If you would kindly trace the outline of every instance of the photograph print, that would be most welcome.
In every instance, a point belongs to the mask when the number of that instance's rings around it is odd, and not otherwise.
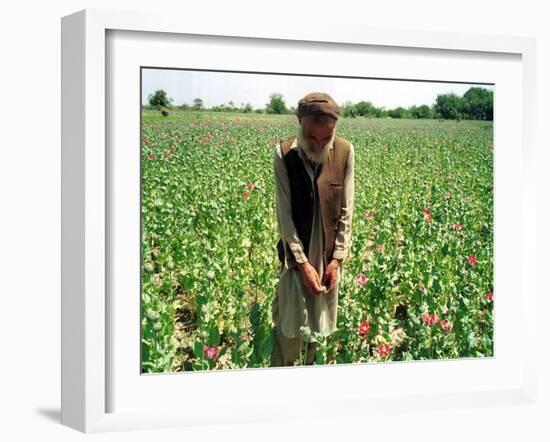
[[[422,81],[141,67],[141,197],[141,319],[141,374],[193,371],[480,358],[493,357],[493,231],[493,84]]]

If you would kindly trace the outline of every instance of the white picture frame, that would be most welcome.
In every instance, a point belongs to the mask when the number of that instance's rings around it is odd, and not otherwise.
[[[236,370],[234,373],[194,373],[188,378],[197,389],[203,384],[224,388],[229,384],[252,387],[230,400],[202,401],[190,394],[192,406],[175,407],[136,405],[133,410],[109,411],[108,397],[114,386],[110,382],[109,372],[114,357],[110,350],[107,327],[116,316],[108,309],[108,242],[113,240],[107,227],[112,207],[107,184],[109,134],[105,124],[111,116],[107,107],[110,79],[107,76],[107,38],[108,32],[143,33],[142,38],[169,36],[171,40],[187,36],[217,36],[218,38],[239,38],[248,41],[269,41],[271,45],[336,45],[340,48],[376,47],[380,51],[400,48],[401,51],[425,50],[437,58],[439,54],[468,54],[482,61],[484,56],[503,54],[520,61],[521,91],[508,91],[518,95],[521,105],[520,127],[514,129],[520,145],[510,158],[516,158],[517,175],[522,178],[516,196],[521,208],[515,226],[520,229],[513,245],[520,254],[520,275],[507,275],[514,287],[520,289],[513,309],[518,320],[534,317],[537,299],[535,213],[535,42],[532,38],[381,30],[379,29],[332,26],[331,29],[296,27],[291,20],[268,27],[265,22],[233,28],[231,23],[210,23],[207,17],[196,17],[182,25],[180,18],[170,16],[88,9],[62,18],[62,423],[83,432],[207,425],[211,423],[252,422],[319,415],[328,408],[332,414],[367,414],[375,408],[363,400],[372,394],[360,388],[350,393],[348,389],[325,399],[317,396],[301,400],[291,395],[291,403],[285,403],[276,385],[309,383],[313,379],[311,367],[293,367],[292,369]],[[484,388],[473,383],[460,391],[446,389],[435,383],[423,393],[418,391],[399,392],[397,388],[376,392],[376,410],[384,412],[534,403],[536,398],[535,320],[523,321],[523,359],[511,368],[504,380]],[[407,367],[416,377],[419,372],[438,372],[444,362],[450,373],[467,372],[473,364],[498,364],[498,353],[490,360],[419,362]],[[364,364],[350,367],[315,367],[326,378],[337,368],[346,378],[357,379],[368,368]],[[143,387],[163,394],[177,387],[175,375],[155,376],[155,384]],[[375,364],[368,371],[373,377],[384,369],[402,377],[402,364]],[[258,406],[258,398],[249,396],[260,384],[276,396]],[[511,337],[510,325],[499,319],[498,307],[495,314],[495,329],[503,330],[502,336]],[[512,301],[496,292],[505,318]],[[498,125],[498,84],[496,93],[495,125]]]

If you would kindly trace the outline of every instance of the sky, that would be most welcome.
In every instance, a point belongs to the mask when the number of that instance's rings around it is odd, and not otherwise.
[[[160,89],[165,90],[176,106],[184,103],[191,104],[195,98],[202,98],[205,107],[209,108],[216,105],[227,104],[231,100],[236,108],[249,102],[254,109],[264,108],[271,94],[275,92],[282,94],[287,107],[297,107],[298,100],[308,93],[318,91],[328,93],[340,106],[349,101],[355,103],[362,101],[370,101],[374,106],[392,109],[399,106],[406,107],[425,104],[432,105],[439,94],[454,92],[461,97],[470,87],[477,86],[493,90],[494,86],[458,83],[446,83],[393,80],[359,79],[271,74],[259,74],[143,68],[142,73],[142,104],[147,104],[149,95]]]

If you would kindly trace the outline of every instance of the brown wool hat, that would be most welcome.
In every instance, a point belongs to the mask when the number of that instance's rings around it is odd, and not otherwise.
[[[297,116],[301,117],[311,115],[322,114],[326,114],[338,119],[340,115],[340,108],[332,98],[328,94],[321,92],[314,92],[308,94],[301,99],[300,99],[298,103]]]

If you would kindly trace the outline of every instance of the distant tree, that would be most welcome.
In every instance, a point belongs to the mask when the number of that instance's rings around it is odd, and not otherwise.
[[[271,114],[284,114],[288,113],[282,94],[278,93],[274,93],[270,95],[270,102],[266,106],[266,113]]]
[[[433,118],[432,117],[432,109],[427,105],[415,106],[414,104],[409,110],[412,118],[423,119]]]
[[[430,108],[432,116],[433,119],[437,119],[441,120],[442,119],[441,115],[438,110],[435,103],[430,107]]]
[[[411,116],[409,110],[405,109],[406,108],[400,106],[394,109],[388,110],[388,115],[392,118],[410,118]]]
[[[184,103],[182,103],[179,107],[180,110],[186,111],[190,109],[190,106],[188,104]]]
[[[461,119],[463,114],[464,106],[464,102],[462,98],[454,93],[447,94],[442,94],[437,96],[435,106],[436,113],[444,119]]]
[[[172,99],[168,97],[166,92],[162,89],[156,91],[148,96],[148,101],[150,106],[154,108],[160,109],[162,107],[172,107]]]
[[[381,118],[388,118],[388,109],[387,111],[384,107],[380,107],[379,109],[378,107],[378,117]]]
[[[469,118],[477,120],[493,120],[493,91],[479,87],[472,87],[463,95],[464,109],[464,113],[468,115]]]
[[[372,116],[378,118],[379,118],[383,117],[387,115],[387,113],[383,107],[374,107]]]
[[[251,113],[253,110],[252,105],[249,103],[245,103],[247,104],[241,107],[241,112],[244,113]]]
[[[357,115],[357,111],[355,106],[351,101],[347,101],[342,105],[341,110],[341,115],[346,118],[355,118]]]
[[[265,113],[263,109],[259,108],[258,108],[254,110],[254,113],[259,114]]]
[[[355,110],[357,115],[367,117],[376,117],[378,112],[374,105],[370,102],[366,101],[361,101],[356,104],[355,105]]]
[[[199,110],[203,109],[204,105],[203,100],[200,98],[195,98],[193,101],[193,109],[198,110]]]

